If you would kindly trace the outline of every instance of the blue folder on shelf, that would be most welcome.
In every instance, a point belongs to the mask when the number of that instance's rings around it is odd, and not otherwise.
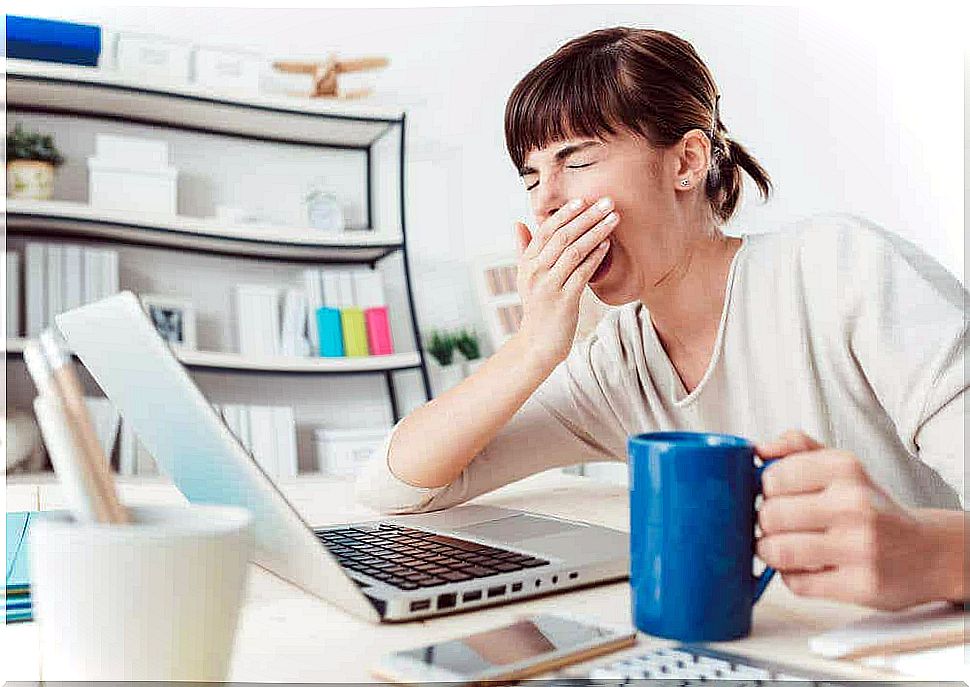
[[[6,623],[32,620],[32,601],[30,592],[28,550],[28,535],[30,526],[42,513],[35,511],[6,513],[6,531],[5,584],[4,590]],[[51,513],[64,511],[50,511]]]
[[[97,66],[101,48],[101,28],[97,26],[42,18],[11,15],[6,15],[6,41],[7,57],[89,66]]]

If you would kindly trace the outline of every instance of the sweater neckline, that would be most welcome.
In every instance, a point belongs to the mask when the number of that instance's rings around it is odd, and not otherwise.
[[[668,381],[668,388],[673,391],[673,396],[670,400],[677,407],[686,407],[695,402],[706,386],[720,359],[728,314],[731,307],[733,288],[741,257],[749,243],[749,234],[743,234],[739,236],[742,242],[732,259],[726,284],[722,310],[712,354],[704,374],[695,388],[688,393],[685,386],[662,344],[648,310],[644,327],[664,366]]]

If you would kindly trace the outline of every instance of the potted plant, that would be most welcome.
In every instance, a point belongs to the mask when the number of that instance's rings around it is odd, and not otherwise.
[[[462,366],[454,363],[455,337],[447,331],[432,331],[425,348],[435,364],[431,365],[433,391],[436,396],[458,384],[464,377]]]
[[[466,377],[478,369],[484,361],[481,356],[481,351],[480,344],[477,332],[463,328],[455,336],[455,346],[465,359],[464,367]]]
[[[7,166],[7,196],[11,198],[43,200],[50,200],[53,196],[54,169],[65,161],[54,144],[52,136],[24,130],[19,122],[7,135],[6,144]]]

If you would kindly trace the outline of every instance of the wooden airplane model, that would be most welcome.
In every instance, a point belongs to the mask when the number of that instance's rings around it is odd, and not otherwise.
[[[338,74],[366,71],[383,68],[390,64],[387,57],[370,57],[348,60],[338,60],[335,54],[331,54],[323,62],[279,60],[273,62],[273,68],[280,72],[294,74],[313,74],[313,86],[309,94],[305,93],[298,94],[304,96],[349,99],[364,97],[372,93],[373,88],[362,88],[346,91],[341,90],[338,86]]]

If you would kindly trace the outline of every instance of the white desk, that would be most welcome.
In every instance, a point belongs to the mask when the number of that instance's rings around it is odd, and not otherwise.
[[[558,611],[581,613],[609,622],[630,622],[629,588],[625,581],[503,606],[422,621],[378,626],[357,620],[253,565],[236,639],[229,680],[239,682],[376,682],[368,672],[382,654],[505,624],[518,615]],[[753,633],[746,639],[712,647],[851,678],[892,679],[893,675],[855,664],[824,660],[809,653],[807,644],[809,636],[856,619],[867,613],[865,609],[841,604],[800,599],[792,595],[779,580],[774,581],[755,611]],[[626,488],[550,471],[513,484],[482,497],[475,502],[524,509],[628,529]],[[318,525],[373,518],[376,514],[355,503],[348,482],[317,477],[304,477],[281,485],[282,490],[311,524]],[[4,680],[41,680],[37,622],[6,625],[2,636]],[[7,511],[64,507],[56,482],[30,483],[13,481],[7,483]],[[168,481],[119,482],[122,498],[130,504],[177,502],[184,499]],[[605,663],[649,645],[671,644],[641,634],[637,647],[601,658],[582,667]]]

